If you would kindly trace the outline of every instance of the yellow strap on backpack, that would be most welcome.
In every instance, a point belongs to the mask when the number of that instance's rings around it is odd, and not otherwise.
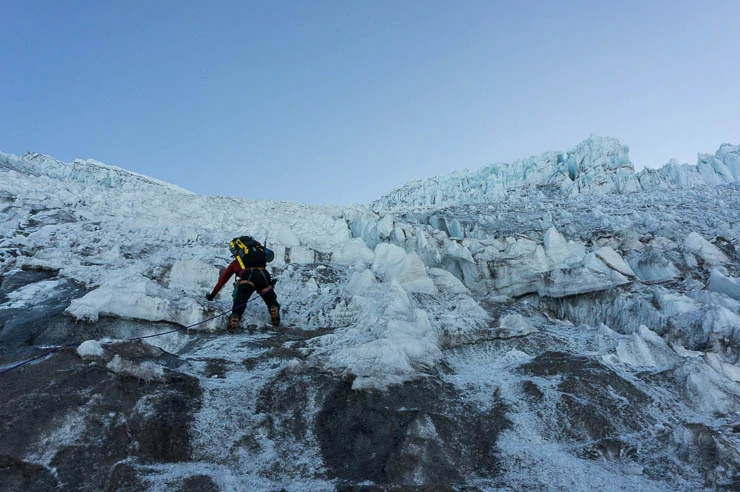
[[[234,242],[234,244],[242,250],[245,255],[249,253],[249,248],[242,242],[240,238],[237,238]],[[237,260],[242,269],[246,269],[246,266],[242,259],[240,254],[237,254],[236,257]]]
[[[248,253],[248,247],[242,242],[240,238],[237,238],[235,242],[235,245],[239,247],[247,253]]]

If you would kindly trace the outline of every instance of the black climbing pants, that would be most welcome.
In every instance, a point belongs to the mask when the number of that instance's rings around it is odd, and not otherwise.
[[[279,306],[271,277],[267,270],[260,268],[247,268],[237,279],[237,284],[233,304],[232,313],[241,319],[243,314],[246,309],[246,304],[254,292],[257,291],[268,309],[274,305]]]

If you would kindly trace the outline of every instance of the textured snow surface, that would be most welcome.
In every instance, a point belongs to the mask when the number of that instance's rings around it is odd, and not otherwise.
[[[9,278],[19,272],[45,272],[50,278],[12,288],[0,300],[0,313],[21,313],[53,298],[67,282],[82,289],[63,305],[63,315],[84,328],[115,319],[117,330],[81,339],[82,328],[57,336],[58,343],[80,343],[76,353],[87,361],[106,356],[99,337],[138,337],[177,327],[192,331],[148,340],[186,361],[186,373],[200,379],[204,397],[192,429],[196,461],[150,466],[151,490],[167,490],[173,479],[206,474],[223,490],[334,490],[317,447],[298,442],[280,443],[266,432],[255,402],[267,382],[306,365],[351,379],[353,391],[382,391],[405,382],[434,377],[451,384],[463,399],[485,409],[505,403],[512,424],[497,440],[503,476],[470,484],[485,490],[700,490],[699,480],[668,471],[661,477],[647,476],[643,467],[659,465],[628,458],[630,447],[653,438],[669,443],[677,456],[688,453],[698,438],[691,425],[704,424],[722,436],[718,454],[735,457],[740,449],[731,430],[740,420],[740,146],[724,145],[713,155],[701,154],[696,166],[671,162],[662,168],[635,173],[626,148],[614,139],[593,137],[572,149],[411,183],[368,206],[330,207],[201,195],[91,160],[67,164],[34,153],[19,157],[0,153],[0,272]],[[558,382],[540,375],[523,376],[525,366],[536,372],[541,353],[571,353],[596,360],[654,400],[667,402],[644,410],[652,423],[638,431],[626,427],[620,447],[595,450],[612,458],[589,459],[569,441],[554,439],[546,422],[556,422],[558,409],[547,404]],[[248,304],[244,322],[258,329],[249,337],[212,336],[222,330],[232,295],[228,284],[213,303],[204,299],[229,261],[227,241],[242,234],[252,234],[276,252],[272,270],[286,328],[312,334],[300,349],[302,357],[244,367],[245,359],[260,360],[266,349],[255,342],[268,337],[268,312],[258,298]],[[108,370],[149,382],[167,377],[163,366],[115,357],[106,361]],[[281,478],[264,473],[288,447],[294,459]],[[75,443],[75,421],[72,417],[47,439]],[[523,388],[532,381],[541,387],[543,402],[537,407]],[[204,360],[218,360],[224,369],[219,377],[210,377]],[[628,397],[613,389],[614,408],[630,408]],[[309,396],[308,416],[319,412],[319,394]],[[423,439],[436,430],[420,421],[415,431]],[[153,324],[147,333],[128,331],[144,322]],[[39,451],[36,461],[48,465],[52,456]],[[14,339],[9,322],[2,333],[3,341]],[[656,382],[653,387],[640,378],[648,372]],[[239,429],[263,429],[256,436]],[[243,447],[252,438],[259,446]]]

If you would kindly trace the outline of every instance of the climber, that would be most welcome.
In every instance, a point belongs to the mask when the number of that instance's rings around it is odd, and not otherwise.
[[[236,275],[233,297],[232,313],[229,320],[228,333],[234,333],[239,324],[247,303],[253,292],[257,291],[268,308],[273,326],[280,326],[280,308],[274,288],[275,282],[266,269],[266,264],[274,259],[274,252],[261,244],[250,236],[242,236],[229,241],[229,249],[234,259],[220,276],[216,285],[206,297],[211,302],[232,275]]]

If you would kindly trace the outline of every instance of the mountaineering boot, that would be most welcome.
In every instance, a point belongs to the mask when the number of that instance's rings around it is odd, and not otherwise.
[[[270,307],[270,310],[271,322],[273,326],[279,326],[280,324],[280,316],[279,307],[276,303]]]
[[[240,321],[239,317],[232,315],[230,318],[227,330],[229,334],[230,333],[235,333]]]

